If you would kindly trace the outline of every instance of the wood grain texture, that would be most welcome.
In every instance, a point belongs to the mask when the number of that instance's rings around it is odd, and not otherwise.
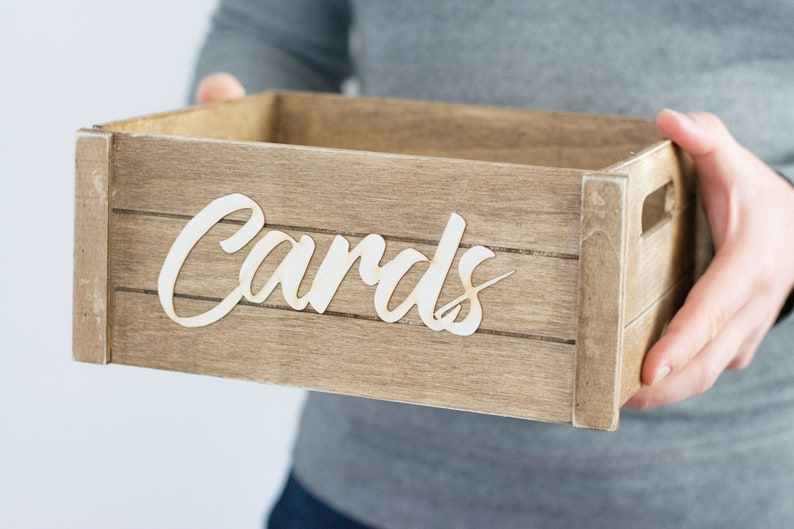
[[[129,132],[151,135],[167,135],[256,142],[274,141],[278,117],[277,93],[264,92],[240,100],[219,102],[155,115],[114,122],[99,126],[106,131]]]
[[[515,269],[514,275],[481,292],[480,297],[484,310],[481,328],[485,330],[522,335],[573,343],[576,338],[576,299],[578,271],[578,260],[502,251],[475,269],[474,282],[478,284]],[[115,286],[141,291],[156,291],[157,278],[168,250],[187,221],[151,215],[114,213],[112,237],[116,242],[112,263],[112,281]],[[212,231],[192,252],[179,277],[176,292],[181,296],[223,298],[237,286],[240,266],[259,236],[236,254],[225,254],[218,243],[237,231],[241,225],[227,222],[215,226]],[[373,301],[375,287],[364,285],[355,266],[347,275],[328,308],[332,312],[377,319]],[[304,296],[334,236],[326,233],[286,230],[295,240],[305,233],[315,241],[316,249],[299,293]],[[460,249],[441,294],[439,307],[461,295],[457,264],[465,249]],[[384,264],[405,248],[413,248],[432,258],[435,249],[433,245],[387,240],[387,251],[383,259]],[[405,299],[427,267],[418,264],[399,284],[393,299]],[[256,285],[260,287],[285,255],[286,247],[283,252],[275,253],[262,266]],[[289,309],[278,288],[265,302],[269,305]],[[406,318],[406,323],[422,325],[415,306]],[[360,237],[348,237],[353,247]],[[263,235],[271,229],[266,225]]]
[[[695,231],[694,224],[694,204],[689,207],[684,207],[675,212],[652,232],[647,233],[629,244],[627,268],[627,285],[625,303],[625,316],[627,322],[631,322],[662,296],[685,275],[691,275],[694,264]]]
[[[682,208],[694,200],[696,181],[696,174],[690,158],[683,154],[680,149],[668,140],[664,140],[655,143],[631,158],[609,167],[605,171],[617,174],[625,174],[629,176],[629,185],[628,237],[631,242],[642,236],[642,211],[645,198],[661,187],[670,184],[672,187],[666,208],[668,215]]]
[[[114,141],[114,208],[192,216],[214,199],[233,192],[249,196],[264,208],[267,222],[272,225],[302,227],[321,227],[352,234],[378,233],[387,238],[428,242],[438,235],[453,211],[462,216],[468,223],[463,243],[573,257],[578,254],[580,191],[581,171],[539,167],[268,144],[241,143],[194,139],[116,134]]]
[[[353,98],[332,94],[289,92],[264,92],[239,100],[212,104],[101,125],[105,130],[234,140],[274,142],[288,144],[474,160],[574,168],[595,170],[628,158],[659,139],[653,121],[620,117],[539,111],[513,108],[361,97]]]
[[[617,427],[620,405],[638,389],[643,356],[681,302],[690,286],[701,237],[695,234],[694,173],[691,162],[668,141],[659,139],[653,121],[465,105],[346,97],[324,94],[269,92],[247,98],[108,124],[78,136],[75,303],[75,358],[85,361],[111,361],[120,363],[299,386],[312,389],[613,430]],[[382,322],[373,307],[373,289],[362,282],[354,265],[324,314],[289,309],[278,288],[263,304],[241,302],[226,316],[204,328],[185,328],[170,320],[159,303],[156,281],[167,252],[184,225],[211,201],[234,192],[245,194],[264,208],[267,230],[310,236],[317,245],[299,294],[308,288],[333,236],[342,235],[353,245],[372,232],[388,241],[383,263],[402,250],[412,247],[430,258],[453,211],[468,223],[456,258],[473,245],[489,246],[497,255],[478,266],[473,278],[476,284],[514,269],[514,274],[480,293],[484,315],[479,330],[467,338],[429,330],[414,309],[396,324]],[[236,231],[247,217],[239,211],[215,226],[191,252],[176,284],[175,307],[180,315],[204,313],[239,284],[239,266],[258,237],[234,255],[222,252],[217,243]],[[393,299],[402,299],[416,283],[426,265],[416,265],[398,285]],[[462,293],[454,264],[441,293],[439,306]],[[265,261],[253,282],[261,286],[287,251],[281,247]],[[654,196],[653,214],[642,220],[647,196]],[[655,214],[659,224],[648,227]]]
[[[618,176],[611,177],[584,175],[582,182],[582,223],[580,261],[575,399],[573,403],[573,421],[576,426],[613,430],[617,429],[619,412],[619,388],[623,330],[624,265],[627,244],[626,237],[627,185],[626,178]]]
[[[244,306],[237,307],[235,315],[204,328],[188,329],[179,326],[162,314],[156,295],[119,291],[115,323],[113,362],[118,363],[290,385],[326,391],[571,424],[570,404],[573,370],[573,345],[539,342],[530,349],[524,339],[478,334],[465,338],[436,333],[414,325],[390,325],[378,322]],[[209,306],[206,302],[191,300],[189,309],[199,312]]]
[[[696,228],[696,191],[697,175],[691,159],[672,143],[666,140],[647,148],[632,159],[617,164],[608,170],[627,174],[629,183],[628,238],[629,242],[623,315],[626,327],[621,361],[620,400],[621,405],[640,388],[640,374],[645,354],[660,337],[666,325],[681,305],[692,283],[695,263],[695,248],[699,245],[710,246],[707,234]],[[663,216],[658,224],[643,229],[642,220],[646,197],[665,186]]]
[[[623,404],[640,389],[641,385],[640,375],[645,354],[661,336],[667,324],[681,305],[692,284],[691,275],[685,275],[673,285],[657,300],[633,321],[628,323],[624,332],[622,362],[620,384],[620,404]]]
[[[503,107],[364,98],[346,98],[328,94],[282,93],[280,97],[278,141],[282,143],[405,154],[595,170],[631,156],[660,139],[652,121],[582,114],[547,112]]]
[[[75,171],[75,215],[73,301],[73,354],[75,359],[86,362],[105,363],[109,361],[108,313],[110,300],[108,290],[109,242],[109,219],[108,186],[111,163],[110,159],[112,136],[106,133],[89,130],[82,130],[77,133]]]

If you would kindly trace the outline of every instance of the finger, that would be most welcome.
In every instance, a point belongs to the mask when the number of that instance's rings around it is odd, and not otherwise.
[[[724,200],[728,198],[721,195],[734,183],[737,173],[736,168],[746,166],[746,160],[742,160],[748,153],[733,137],[727,128],[717,116],[706,112],[683,114],[666,108],[657,115],[657,128],[661,134],[677,144],[691,156],[698,170],[702,196],[705,200],[717,196]],[[712,211],[721,215],[728,213],[729,204],[720,204],[720,212]],[[720,189],[723,193],[716,193]]]
[[[665,377],[681,369],[721,332],[725,325],[740,309],[746,305],[752,293],[750,282],[734,280],[738,277],[742,277],[748,268],[747,257],[737,256],[727,248],[723,248],[715,257],[704,274],[691,290],[684,304],[670,322],[664,335],[647,353],[642,370],[642,382],[648,385],[656,384]]]
[[[652,386],[645,386],[631,399],[625,404],[629,407],[640,408],[655,407],[672,403],[702,393],[711,387],[724,370],[739,370],[748,366],[773,321],[773,317],[768,315],[769,300],[763,297],[756,297],[742,308],[724,327],[723,331],[708,344],[688,363],[674,374]]]
[[[657,128],[662,135],[672,140],[691,156],[698,170],[700,195],[705,206],[715,246],[719,249],[725,240],[738,229],[738,207],[740,203],[739,197],[746,195],[746,191],[739,192],[737,188],[742,172],[736,169],[747,166],[746,151],[739,145],[719,118],[709,113],[683,114],[667,109],[660,112],[657,118]]]
[[[651,386],[644,386],[626,403],[627,407],[642,409],[668,405],[702,393],[711,388],[728,365],[736,358],[744,338],[757,323],[752,310],[748,307],[735,315],[724,327],[722,332],[711,341],[683,367],[660,382]]]
[[[237,99],[244,97],[246,93],[244,88],[236,77],[226,72],[221,72],[206,76],[200,82],[196,90],[196,99],[197,103],[201,104],[224,100]]]
[[[694,158],[699,158],[714,155],[716,151],[725,150],[728,145],[735,142],[729,131],[718,117],[710,113],[705,112],[685,114],[669,109],[664,109],[658,114],[656,122],[659,133],[677,144]]]
[[[753,321],[752,331],[747,335],[738,350],[735,357],[726,367],[727,370],[740,370],[745,368],[749,365],[766,334],[772,326],[776,317],[775,307],[778,306],[767,296],[756,297],[743,309]]]

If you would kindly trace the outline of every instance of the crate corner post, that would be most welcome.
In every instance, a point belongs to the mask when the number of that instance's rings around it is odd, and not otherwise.
[[[105,364],[110,361],[109,323],[110,319],[110,296],[108,267],[109,249],[109,194],[112,142],[112,134],[98,129],[81,129],[76,134],[75,165],[74,263],[73,282],[73,358],[78,361]]]
[[[613,431],[618,427],[620,401],[620,385],[623,330],[623,304],[627,240],[627,178],[623,175],[584,174],[582,178],[582,190],[577,337],[576,342],[576,368],[573,410],[573,425],[579,427]]]

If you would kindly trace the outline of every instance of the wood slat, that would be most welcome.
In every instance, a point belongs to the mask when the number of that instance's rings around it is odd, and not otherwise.
[[[114,122],[102,125],[101,129],[109,131],[165,135],[245,141],[274,141],[278,118],[278,94],[271,92],[264,92],[240,100],[219,102],[143,117]]]
[[[498,251],[495,257],[484,262],[475,270],[474,284],[480,284],[492,278],[514,270],[514,274],[480,293],[484,316],[480,327],[487,330],[536,336],[570,342],[576,339],[576,300],[578,269],[578,260]],[[112,283],[115,288],[156,291],[158,276],[167,252],[187,221],[180,219],[115,213],[111,237],[116,241],[112,262]],[[215,226],[212,231],[192,252],[180,275],[175,292],[184,295],[222,299],[237,286],[240,267],[253,244],[270,229],[266,226],[261,235],[236,254],[226,254],[219,246],[218,242],[234,234],[241,227],[237,224],[223,223]],[[348,274],[327,311],[377,319],[373,303],[374,288],[363,283],[359,277],[356,264]],[[308,289],[333,237],[329,234],[307,233],[316,242],[316,249],[299,294],[303,295]],[[441,294],[439,307],[462,294],[456,264],[465,249],[460,249]],[[388,240],[383,264],[405,249],[411,247],[430,257],[435,253],[435,246]],[[392,299],[401,301],[410,293],[426,267],[419,266],[401,282]],[[266,261],[256,284],[261,286],[284,255],[284,250]],[[265,302],[287,308],[279,289]],[[410,322],[422,324],[414,307],[407,317]],[[304,233],[287,230],[296,240]],[[353,247],[361,238],[347,237]]]
[[[661,225],[651,232],[632,242],[629,246],[627,269],[627,283],[625,305],[625,317],[627,322],[632,321],[665,293],[684,276],[691,274],[694,262],[695,228],[695,209],[693,204],[677,211]]]
[[[329,94],[283,93],[280,97],[279,143],[406,154],[596,170],[627,158],[659,139],[653,121],[581,114],[536,111],[512,108],[370,98],[345,98]]]
[[[361,234],[378,233],[385,237],[426,241],[444,227],[452,211],[461,215],[468,222],[464,243],[574,256],[578,254],[581,171],[547,168],[288,146],[134,135],[118,133],[114,142],[114,208],[194,216],[213,199],[232,193],[244,193],[263,207],[269,224],[310,227]]]
[[[563,423],[571,423],[571,391],[573,372],[573,346],[507,337],[477,334],[466,338],[445,336],[417,326],[405,325],[390,326],[388,333],[383,332],[385,323],[344,319],[344,325],[334,318],[247,306],[238,307],[234,314],[205,328],[189,329],[178,326],[161,313],[156,295],[118,292],[114,322],[113,361],[118,363],[311,388],[326,391]],[[191,300],[191,311],[207,310],[209,303]]]
[[[684,276],[665,293],[633,321],[628,324],[624,333],[620,398],[621,405],[627,401],[641,386],[640,378],[643,361],[646,353],[661,336],[666,326],[677,310],[681,306],[692,283],[691,276]]]

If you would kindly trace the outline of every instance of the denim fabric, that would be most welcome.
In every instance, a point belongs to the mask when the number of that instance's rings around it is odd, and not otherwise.
[[[267,523],[266,529],[375,529],[370,526],[363,525],[346,517],[319,500],[303,487],[294,475],[290,475],[281,496],[274,507]]]

